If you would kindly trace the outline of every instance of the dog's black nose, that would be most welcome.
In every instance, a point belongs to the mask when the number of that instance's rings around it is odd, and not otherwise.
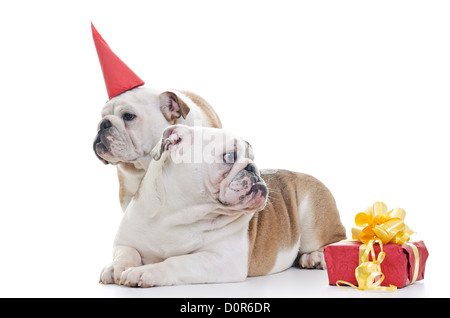
[[[263,181],[259,175],[258,176],[257,170],[255,166],[255,165],[250,163],[243,169],[253,174],[254,178],[255,178],[255,182],[259,182]]]
[[[253,164],[249,164],[243,169],[249,172],[255,173],[256,175],[256,170],[254,165]]]
[[[108,129],[108,128],[112,127],[112,125],[110,121],[111,120],[105,119],[100,125],[100,130]]]

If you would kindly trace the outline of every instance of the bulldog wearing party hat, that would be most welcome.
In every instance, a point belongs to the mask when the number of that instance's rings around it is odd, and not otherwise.
[[[171,89],[164,90],[153,88],[141,87],[144,83],[112,50],[91,22],[92,34],[103,74],[109,99],[104,106],[102,112],[102,119],[98,125],[98,130],[93,147],[98,158],[105,164],[112,164],[117,166],[119,182],[119,197],[123,212],[135,194],[151,160],[150,152],[160,138],[163,130],[172,124],[182,124],[190,126],[198,125],[221,128],[221,123],[219,117],[210,105],[201,97],[191,92]]]

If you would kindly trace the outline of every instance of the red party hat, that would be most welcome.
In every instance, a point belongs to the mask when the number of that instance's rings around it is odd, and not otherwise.
[[[144,85],[144,81],[137,76],[111,49],[95,28],[91,22],[92,33],[104,78],[109,98],[110,99],[126,91],[136,87]]]

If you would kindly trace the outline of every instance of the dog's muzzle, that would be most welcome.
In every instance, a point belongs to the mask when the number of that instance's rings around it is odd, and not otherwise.
[[[247,191],[241,197],[241,199],[251,194],[255,194],[259,191],[261,191],[261,196],[266,197],[268,193],[267,187],[265,183],[256,172],[255,168],[252,164],[248,164],[243,170],[242,169],[229,185],[230,189],[236,192]]]
[[[93,149],[95,153],[99,160],[103,162],[104,164],[108,164],[110,163],[101,157],[101,156],[109,151],[108,146],[109,148],[109,142],[106,138],[105,136],[105,132],[111,128],[112,128],[112,124],[109,120],[105,119],[100,125],[100,129],[98,132],[93,144]]]
[[[251,164],[249,164],[244,170],[252,182],[252,185],[250,191],[245,195],[248,195],[252,193],[256,193],[257,191],[261,191],[261,195],[262,197],[266,197],[268,193],[268,191],[267,187],[265,183],[262,179],[256,172],[255,167]]]

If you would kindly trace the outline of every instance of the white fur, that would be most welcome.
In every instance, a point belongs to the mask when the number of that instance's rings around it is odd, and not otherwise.
[[[299,215],[299,222],[301,226],[300,239],[301,243],[299,249],[301,253],[306,253],[317,250],[317,241],[315,237],[315,227],[313,223],[314,213],[315,213],[314,209],[310,206],[310,197],[308,193],[300,204],[298,211]]]
[[[273,267],[270,271],[269,274],[280,272],[285,270],[293,265],[294,261],[298,255],[299,245],[300,247],[300,241],[292,247],[284,250],[279,251],[277,255],[276,262]]]
[[[307,194],[301,203],[298,210],[300,221],[301,228],[300,233],[299,249],[298,251],[301,255],[299,260],[299,264],[301,268],[317,268],[326,269],[326,267],[323,252],[316,251],[321,247],[319,241],[316,236],[315,230],[315,226],[313,222],[315,212],[310,202],[310,196],[311,195]]]
[[[194,283],[209,283],[242,281],[247,277],[249,244],[247,235],[249,222],[254,213],[228,212],[228,207],[222,205],[204,194],[210,190],[203,184],[205,179],[210,179],[212,174],[210,165],[202,163],[197,164],[173,163],[167,150],[158,161],[152,161],[138,191],[125,212],[114,241],[114,261],[102,271],[100,281],[106,284],[111,283],[145,287]],[[243,163],[235,163],[236,172],[231,171],[228,178],[216,179],[223,183],[230,184],[232,176],[252,162],[248,159]],[[184,126],[183,132],[195,130]],[[241,149],[245,143],[241,140]],[[154,149],[160,149],[160,143]],[[265,206],[260,205],[258,211]]]
[[[125,169],[120,165],[118,165],[117,168],[122,177],[123,187],[128,190],[124,192],[124,196],[121,203],[122,210],[125,211],[127,207],[131,201],[133,196],[137,191],[140,185],[146,170],[142,169],[137,171],[140,173],[134,172],[132,173]]]

